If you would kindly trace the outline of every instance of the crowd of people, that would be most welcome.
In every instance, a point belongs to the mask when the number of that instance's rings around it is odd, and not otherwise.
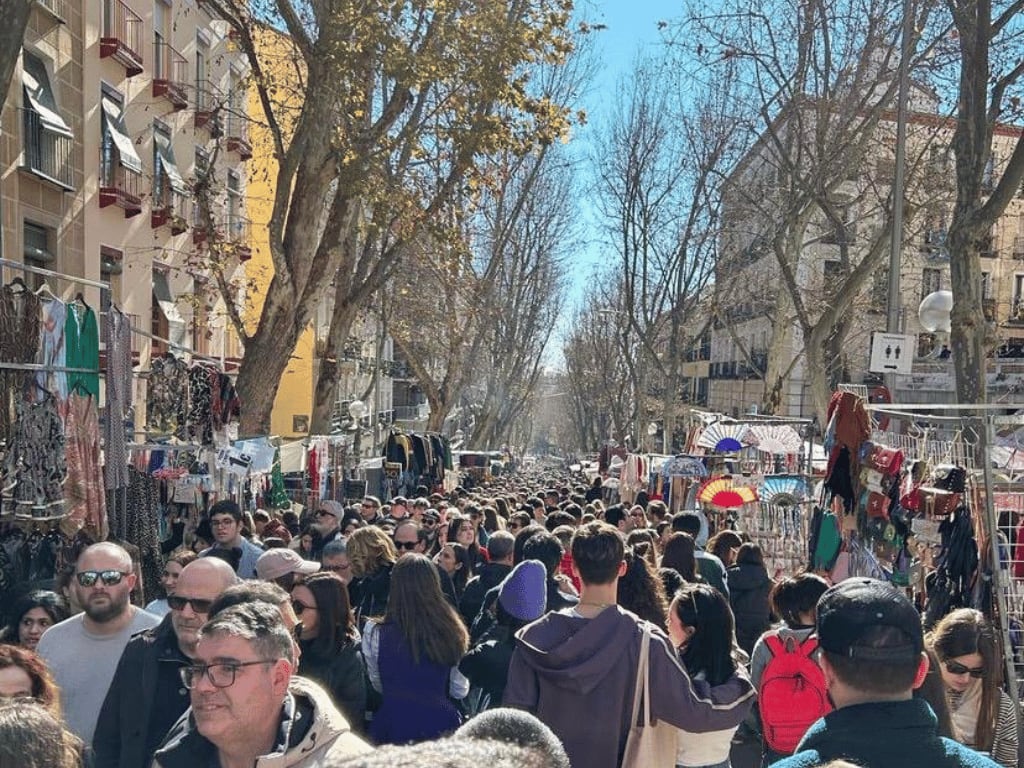
[[[0,637],[0,768],[143,768],[464,765],[612,768],[651,765],[719,768],[755,766],[1018,766],[1018,701],[1003,688],[1001,653],[993,627],[978,610],[954,610],[926,636],[917,610],[902,591],[884,582],[852,577],[834,586],[813,572],[770,578],[760,548],[739,530],[707,531],[707,521],[695,510],[672,514],[659,499],[633,505],[606,503],[598,486],[515,475],[498,484],[443,495],[424,488],[414,499],[365,497],[356,505],[321,500],[305,517],[262,510],[249,514],[227,499],[214,504],[190,543],[167,553],[161,584],[166,593],[142,606],[131,603],[137,577],[127,551],[108,541],[84,549],[65,594],[39,590],[23,596]]]

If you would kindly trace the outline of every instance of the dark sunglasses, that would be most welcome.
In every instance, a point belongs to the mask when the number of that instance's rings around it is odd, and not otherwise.
[[[953,675],[961,675],[968,674],[973,678],[982,678],[985,674],[985,670],[983,667],[979,668],[970,668],[957,662],[951,661],[946,661],[945,665],[947,672]]]
[[[106,586],[113,586],[119,584],[127,574],[117,570],[111,569],[112,570],[94,571],[84,571],[76,573],[76,578],[79,584],[84,587],[93,587],[99,579]]]
[[[306,604],[298,600],[292,600],[291,604],[294,611],[297,615],[302,613],[307,610],[315,611],[317,609],[314,607]]]
[[[394,544],[396,549],[400,550],[413,551],[416,547],[419,541],[409,542],[401,542],[395,541]]]
[[[167,599],[167,603],[172,610],[180,611],[184,609],[188,603],[196,614],[208,614],[214,600],[193,598],[175,595],[170,595]]]
[[[422,525],[427,526],[433,526],[437,524],[437,521],[429,517],[425,517],[422,521]]]
[[[329,511],[321,509],[316,512],[316,516],[320,517],[329,516],[333,516],[333,513]]]

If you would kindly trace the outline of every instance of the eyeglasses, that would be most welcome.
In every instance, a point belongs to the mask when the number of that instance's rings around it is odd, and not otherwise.
[[[190,605],[193,611],[198,614],[208,614],[214,600],[193,598],[175,595],[169,595],[167,598],[167,603],[172,610],[180,611],[184,609],[186,604]]]
[[[112,570],[94,571],[84,571],[76,573],[76,578],[79,584],[84,587],[92,587],[96,584],[97,580],[101,580],[104,586],[113,586],[119,584],[125,576],[130,575],[117,570],[111,569]]]
[[[946,661],[945,665],[947,672],[953,675],[961,675],[968,674],[973,678],[983,678],[986,670],[982,667],[976,668],[970,668],[957,662],[951,661]]]
[[[200,679],[205,675],[212,685],[217,688],[226,688],[231,686],[235,681],[238,670],[245,667],[263,664],[273,664],[274,660],[256,660],[247,662],[225,662],[210,664],[200,664],[185,666],[180,669],[180,676],[183,684],[186,688],[191,690]]]
[[[226,527],[232,525],[237,521],[232,517],[222,517],[222,518],[210,520],[211,527]]]
[[[404,542],[395,541],[393,542],[397,550],[413,551],[416,547],[418,545],[418,541]]]
[[[375,505],[368,503],[362,503],[360,506],[363,508],[375,508]]]
[[[342,565],[335,565],[331,566],[325,565],[322,566],[322,570],[327,571],[338,573],[350,570],[350,564],[346,564]]]
[[[318,517],[331,516],[335,516],[329,511],[321,509],[316,512],[316,516]]]
[[[637,517],[644,518],[645,516],[643,512],[633,512],[629,513],[630,518],[631,517]]]
[[[508,530],[517,530],[520,528],[520,524],[516,523],[510,523],[506,526]]]
[[[422,525],[432,527],[438,522],[430,518],[425,517],[422,521]]]
[[[316,611],[316,607],[308,605],[298,600],[292,600],[291,603],[293,609],[297,615],[302,613],[307,610]]]

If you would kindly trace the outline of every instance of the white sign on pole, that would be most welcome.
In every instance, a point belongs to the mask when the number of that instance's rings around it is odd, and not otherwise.
[[[913,358],[915,353],[916,337],[909,335],[875,332],[872,336],[871,352],[869,370],[875,373],[892,373],[906,375],[911,374]]]

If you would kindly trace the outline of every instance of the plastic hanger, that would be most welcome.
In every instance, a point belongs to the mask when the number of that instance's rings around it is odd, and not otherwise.
[[[38,297],[43,298],[47,298],[47,294],[50,300],[57,300],[56,296],[49,287],[48,283],[44,282],[35,292]]]

